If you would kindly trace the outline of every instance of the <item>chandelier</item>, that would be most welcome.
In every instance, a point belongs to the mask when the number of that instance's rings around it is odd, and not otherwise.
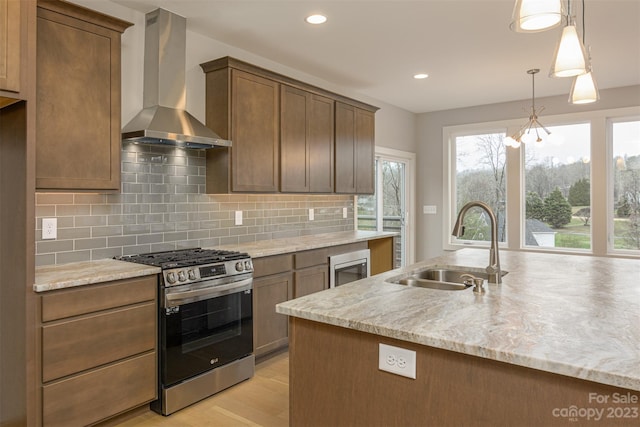
[[[541,142],[542,140],[539,129],[541,129],[548,135],[552,134],[538,119],[538,113],[544,110],[544,106],[536,110],[535,101],[535,74],[539,72],[539,69],[531,69],[526,72],[532,76],[532,102],[531,111],[528,122],[523,125],[517,132],[505,139],[505,145],[515,148],[520,147],[521,143]]]

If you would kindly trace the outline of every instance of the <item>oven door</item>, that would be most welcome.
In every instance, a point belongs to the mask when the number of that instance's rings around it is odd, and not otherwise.
[[[166,388],[202,373],[250,354],[253,350],[252,303],[252,278],[216,286],[201,286],[197,289],[165,289],[164,304],[160,311],[160,377],[162,386]]]

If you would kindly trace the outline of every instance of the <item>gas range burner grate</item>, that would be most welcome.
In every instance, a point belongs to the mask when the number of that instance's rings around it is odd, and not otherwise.
[[[165,269],[198,265],[202,265],[227,261],[232,260],[245,259],[249,258],[249,254],[235,251],[195,248],[189,249],[175,250],[117,257],[114,259],[142,264],[156,266]]]

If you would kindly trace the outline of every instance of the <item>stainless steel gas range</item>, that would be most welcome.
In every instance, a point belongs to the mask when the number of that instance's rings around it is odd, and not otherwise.
[[[159,337],[159,380],[158,399],[150,405],[154,411],[167,415],[253,376],[255,363],[253,351],[252,298],[253,265],[249,254],[237,252],[197,248],[117,257],[120,260],[157,266],[162,269],[159,279]]]

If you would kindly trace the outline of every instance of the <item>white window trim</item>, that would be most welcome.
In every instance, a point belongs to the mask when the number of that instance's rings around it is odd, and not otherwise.
[[[553,250],[528,247],[524,245],[524,231],[521,226],[524,216],[524,153],[520,148],[507,150],[507,196],[506,219],[507,228],[506,243],[499,245],[511,250],[608,256],[638,258],[639,255],[613,249],[610,241],[612,218],[611,191],[613,184],[610,173],[611,143],[610,123],[640,116],[640,106],[547,116],[540,119],[546,127],[589,122],[591,126],[591,174],[592,238],[590,250],[555,249]],[[526,118],[443,127],[443,181],[445,188],[443,195],[443,223],[442,242],[444,250],[455,250],[471,246],[487,247],[489,243],[456,244],[451,241],[450,236],[457,213],[452,208],[455,197],[455,153],[451,146],[457,136],[503,132],[509,135],[513,134],[527,119]]]

